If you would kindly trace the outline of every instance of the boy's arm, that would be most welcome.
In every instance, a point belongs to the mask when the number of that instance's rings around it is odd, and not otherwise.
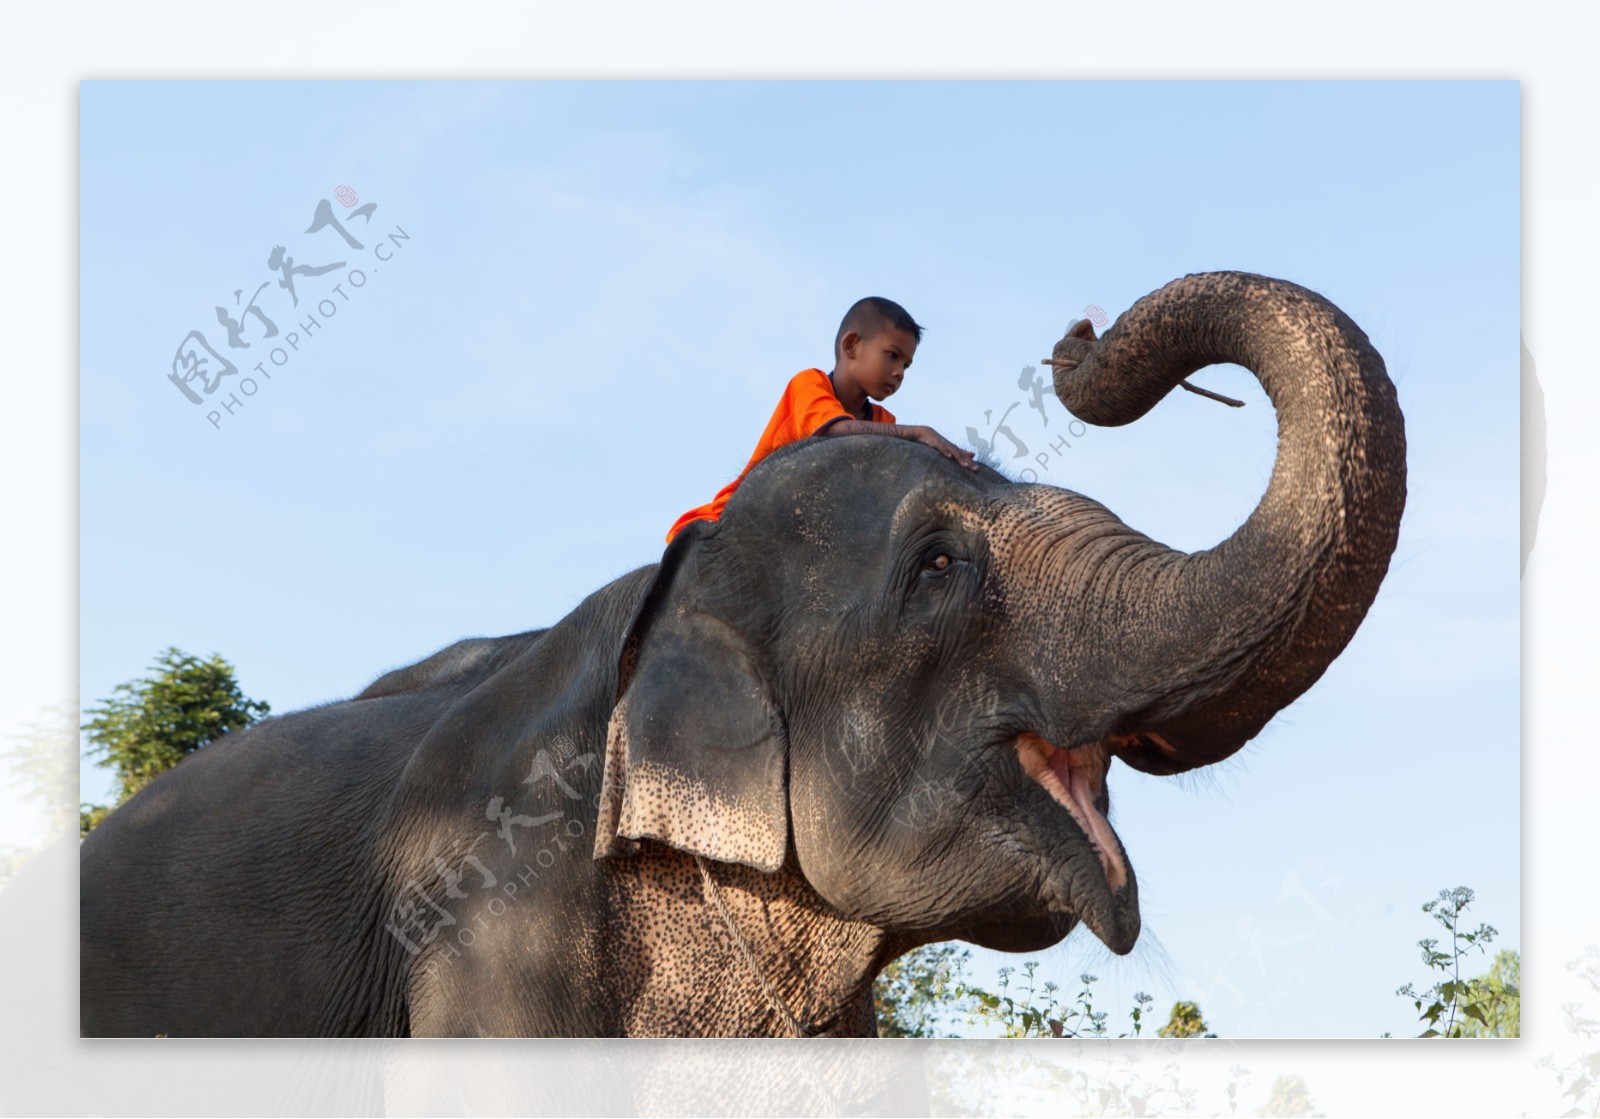
[[[814,433],[820,437],[854,434],[892,436],[920,442],[933,448],[962,466],[974,471],[978,470],[973,453],[950,442],[932,428],[924,425],[910,425],[864,421],[851,418],[844,418],[831,423]]]

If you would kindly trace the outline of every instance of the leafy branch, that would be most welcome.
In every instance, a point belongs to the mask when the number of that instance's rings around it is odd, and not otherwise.
[[[1425,967],[1444,976],[1420,993],[1410,982],[1397,989],[1396,995],[1411,999],[1426,1028],[1420,1037],[1506,1036],[1497,1030],[1507,1020],[1513,999],[1519,1002],[1520,994],[1515,984],[1491,982],[1491,977],[1463,978],[1461,960],[1474,950],[1482,954],[1498,934],[1494,927],[1481,922],[1474,930],[1465,927],[1463,915],[1476,896],[1470,888],[1463,886],[1443,890],[1421,909],[1439,923],[1449,936],[1448,946],[1441,949],[1441,938],[1424,938],[1418,942]]]

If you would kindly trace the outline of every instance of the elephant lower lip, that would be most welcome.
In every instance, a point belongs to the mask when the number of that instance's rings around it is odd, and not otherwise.
[[[1118,843],[1107,821],[1094,803],[1102,787],[1109,756],[1105,746],[1097,743],[1065,750],[1036,735],[1024,733],[1018,736],[1016,746],[1019,759],[1025,771],[1068,811],[1099,857],[1109,889],[1115,894],[1127,884],[1128,874]]]

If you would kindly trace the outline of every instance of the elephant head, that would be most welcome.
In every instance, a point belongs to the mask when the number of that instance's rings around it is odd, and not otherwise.
[[[1374,598],[1395,546],[1405,495],[1404,422],[1382,360],[1359,327],[1322,296],[1291,283],[1239,272],[1185,276],[1136,302],[1100,339],[1081,323],[1054,347],[1055,393],[1084,422],[1117,426],[1137,419],[1198,368],[1234,362],[1256,373],[1279,415],[1279,442],[1270,485],[1254,513],[1222,544],[1192,554],[1173,550],[1131,529],[1100,503],[1068,490],[960,469],[928,447],[895,438],[815,438],[778,450],[750,472],[718,523],[695,522],[670,545],[622,647],[601,798],[595,857],[629,857],[646,841],[771,873],[787,867],[842,917],[892,931],[901,946],[955,937],[1002,950],[1034,950],[1057,942],[1081,920],[1114,952],[1130,951],[1139,933],[1136,881],[1122,844],[1106,820],[1113,759],[1151,774],[1173,774],[1228,758],[1319,678],[1352,637]]]

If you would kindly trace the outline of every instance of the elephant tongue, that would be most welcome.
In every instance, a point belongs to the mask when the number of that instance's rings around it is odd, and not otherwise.
[[[1100,859],[1109,886],[1114,893],[1126,884],[1127,873],[1118,844],[1108,822],[1095,805],[1108,761],[1108,751],[1099,743],[1067,750],[1057,747],[1037,735],[1025,734],[1018,737],[1017,750],[1025,770],[1049,792],[1053,799],[1067,809],[1091,843]]]

